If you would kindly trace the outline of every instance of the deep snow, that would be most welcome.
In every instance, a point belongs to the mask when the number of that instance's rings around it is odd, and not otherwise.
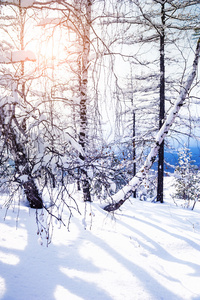
[[[87,204],[85,214],[85,205],[80,201],[80,208],[82,215],[75,213],[72,219],[69,233],[66,227],[54,222],[54,233],[51,244],[47,248],[44,236],[42,240],[37,234],[37,227],[35,221],[35,210],[22,206],[18,212],[18,207],[10,208],[5,219],[6,207],[0,208],[0,299],[8,300],[49,300],[53,299],[62,300],[93,300],[156,300],[160,299],[169,300],[196,300],[200,298],[200,205],[193,211],[175,205],[170,196],[172,179],[166,177],[165,203],[161,204],[135,200],[128,201],[114,214],[108,214],[101,209],[97,203]],[[3,195],[0,200],[2,205],[4,201]]]

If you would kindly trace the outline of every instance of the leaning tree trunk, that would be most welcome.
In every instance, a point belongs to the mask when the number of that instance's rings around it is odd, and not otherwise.
[[[42,198],[39,193],[38,189],[35,183],[33,178],[30,176],[28,176],[28,181],[21,183],[22,186],[24,190],[24,192],[31,208],[33,208],[38,209],[43,208],[43,203]]]
[[[23,142],[18,139],[14,127],[17,131],[21,129],[21,134],[23,133],[23,129],[19,125],[15,117],[15,105],[13,105],[12,109],[7,107],[7,105],[0,109],[0,121],[2,138],[4,138],[4,143],[3,143],[1,152],[3,153],[4,149],[8,148],[8,152],[12,153],[15,169],[15,175],[14,179],[23,189],[31,208],[43,208],[43,202],[38,189],[31,174],[31,170],[29,166],[29,161],[25,149]],[[5,121],[9,118],[10,121],[8,122]]]
[[[15,163],[16,169],[21,173],[19,169],[19,165],[23,167],[23,171],[22,173],[17,180],[23,189],[27,199],[31,208],[35,208],[38,209],[43,207],[43,202],[35,182],[33,177],[31,175],[31,171],[29,167],[29,163],[27,155],[23,145],[18,141],[17,140],[16,134],[12,128],[10,128],[10,134],[12,138],[12,151],[14,151]],[[19,7],[20,23],[20,50],[24,50],[25,49],[24,42],[24,36],[25,20],[26,12],[23,8]],[[22,81],[21,91],[22,99],[25,99],[25,83],[26,82]],[[25,73],[25,68],[24,61],[22,61],[21,64],[21,75],[22,79]],[[25,119],[22,121],[21,128],[22,133],[26,128],[26,121]],[[22,176],[25,175],[26,180],[20,180],[20,177]],[[14,115],[12,120],[16,120]]]
[[[200,51],[200,38],[197,43],[194,61],[193,62],[193,66],[192,70],[180,92],[179,97],[170,111],[164,123],[158,133],[156,137],[154,145],[151,150],[143,166],[137,173],[130,181],[129,183],[109,199],[113,202],[104,207],[104,211],[105,210],[109,212],[113,211],[117,209],[130,197],[132,193],[143,181],[146,177],[157,156],[159,148],[168,132],[171,126],[172,126],[177,115],[184,102],[193,82],[197,72],[198,63],[199,59]]]
[[[38,189],[34,180],[34,179],[31,174],[31,170],[29,166],[29,162],[24,146],[21,142],[17,141],[17,137],[15,133],[13,128],[11,127],[12,125],[11,124],[9,129],[8,127],[8,135],[9,141],[8,145],[10,146],[10,152],[13,153],[15,168],[17,175],[16,180],[20,185],[23,189],[27,199],[31,208],[39,209],[43,207],[43,202]]]
[[[4,103],[0,108],[0,130],[2,145],[0,155],[0,159],[6,148],[7,152],[12,154],[12,158],[14,162],[15,171],[13,176],[13,180],[19,184],[23,189],[31,208],[43,208],[43,202],[36,184],[31,174],[31,169],[29,159],[24,143],[26,141],[27,137],[25,133],[26,128],[25,119],[19,124],[17,119],[15,116],[15,107],[18,102],[18,97],[15,85],[13,82],[13,96],[14,100],[13,103]],[[26,10],[20,7],[19,9],[20,27],[19,38],[20,36],[20,50],[23,51],[24,49],[24,30]],[[20,73],[16,77],[23,79],[24,73],[24,59],[20,60],[16,62],[21,64]],[[26,82],[22,81],[21,92],[23,100],[25,98],[25,83]],[[11,64],[15,62],[10,61]]]

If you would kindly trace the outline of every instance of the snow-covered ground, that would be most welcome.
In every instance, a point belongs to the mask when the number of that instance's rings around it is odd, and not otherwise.
[[[160,299],[169,300],[200,300],[200,205],[195,207],[194,211],[175,206],[174,202],[170,198],[170,181],[168,177],[165,193],[165,203],[161,204],[135,200],[128,201],[114,214],[107,214],[95,203],[87,205],[86,218],[84,204],[80,203],[81,216],[77,212],[72,219],[69,233],[66,227],[60,226],[54,222],[54,233],[51,244],[47,248],[44,238],[42,246],[42,241],[37,234],[37,227],[35,221],[35,211],[22,205],[19,212],[17,207],[8,210],[5,220],[4,219],[6,208],[0,209],[0,299],[8,300],[49,300],[53,299],[62,300],[93,300],[156,300]],[[2,196],[0,202],[4,201]]]

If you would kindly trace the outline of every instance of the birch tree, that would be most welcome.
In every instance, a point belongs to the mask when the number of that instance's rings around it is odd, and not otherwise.
[[[165,120],[165,105],[169,110],[169,103],[176,98],[182,82],[183,75],[186,69],[187,62],[185,58],[189,49],[185,48],[184,42],[187,38],[188,31],[193,29],[197,15],[192,12],[194,19],[189,16],[190,7],[192,8],[197,2],[193,2],[183,1],[179,2],[175,1],[133,1],[138,9],[135,17],[128,17],[122,18],[117,22],[124,22],[129,23],[133,31],[133,26],[137,27],[137,35],[131,34],[130,29],[124,37],[124,43],[140,45],[137,55],[138,61],[140,64],[140,69],[145,71],[142,75],[136,77],[139,86],[138,91],[133,89],[134,98],[136,102],[142,101],[141,95],[145,94],[144,99],[151,99],[151,109],[148,111],[143,108],[141,111],[146,116],[145,123],[147,126],[147,120],[150,120],[150,130],[148,131],[145,127],[149,141],[155,139],[155,127],[160,128]],[[163,202],[163,189],[164,167],[164,147],[164,140],[158,152],[157,201]],[[174,74],[174,70],[178,61],[179,68]],[[133,77],[136,70],[134,62],[134,66]],[[151,47],[155,50],[153,54]],[[156,124],[152,119],[155,118]],[[136,94],[140,91],[139,96]],[[153,97],[156,101],[152,101]],[[145,102],[147,108],[147,100]],[[146,54],[141,55],[142,52]],[[158,55],[160,52],[160,58]]]
[[[198,66],[200,50],[200,38],[197,43],[193,65],[192,69],[185,83],[180,92],[179,97],[176,101],[174,105],[171,109],[164,123],[158,133],[154,144],[143,166],[131,181],[122,189],[112,197],[112,201],[114,202],[104,207],[104,210],[109,211],[113,211],[117,209],[129,198],[131,194],[143,180],[147,175],[151,167],[155,160],[158,153],[159,148],[167,134],[175,119],[180,109],[183,105],[189,91],[192,85],[196,75]]]
[[[34,74],[29,77],[40,78],[35,86],[40,86],[39,90],[31,93],[30,85],[28,84],[25,61],[32,58],[28,55],[25,59],[17,60],[16,76],[11,79],[18,86],[13,91],[14,99],[19,99],[17,109],[18,116],[14,122],[13,113],[10,119],[14,125],[8,127],[14,129],[21,138],[16,139],[24,149],[17,152],[23,155],[23,163],[17,162],[19,166],[16,170],[17,180],[28,194],[27,182],[43,182],[38,194],[42,200],[42,192],[47,186],[52,187],[64,186],[63,190],[67,191],[66,183],[79,179],[78,171],[80,170],[84,201],[91,201],[91,188],[92,177],[101,174],[99,178],[102,184],[108,185],[109,181],[120,178],[126,183],[128,175],[125,179],[124,165],[119,168],[112,168],[117,156],[106,153],[103,141],[99,142],[101,134],[100,126],[96,127],[99,112],[98,107],[98,100],[106,97],[106,105],[114,99],[113,94],[117,95],[118,100],[122,95],[129,98],[122,83],[124,78],[119,74],[118,65],[125,66],[127,61],[143,63],[137,53],[130,54],[134,47],[128,49],[127,44],[135,40],[139,44],[153,40],[157,43],[165,34],[165,20],[161,18],[161,23],[157,23],[159,16],[157,9],[149,20],[148,15],[131,9],[121,3],[117,3],[116,7],[108,1],[96,1],[86,0],[69,2],[63,1],[35,2],[32,7],[35,15],[34,23],[41,27],[41,34],[51,40],[52,55],[43,65],[41,57]],[[162,65],[155,79],[157,80],[156,91],[162,87],[162,99],[164,89],[162,85],[164,72],[163,64],[165,39],[160,44],[160,59]],[[25,12],[31,8],[20,6],[13,1],[12,5],[18,10],[21,20],[25,20]],[[23,26],[18,31],[20,51],[25,51]],[[161,139],[156,138],[156,146],[151,155],[150,162],[154,161],[164,134]],[[143,28],[143,39],[140,35],[131,37],[133,25],[138,25],[139,29]],[[148,137],[149,143],[155,136],[155,132],[152,128],[152,124],[146,129],[146,122],[142,129],[151,135]],[[145,36],[145,30],[151,25],[156,30],[156,34]],[[163,1],[157,1],[158,7],[162,7],[162,14],[170,13],[171,9],[166,10]],[[54,50],[56,42],[64,51],[56,57]],[[135,184],[120,200],[124,200],[134,190]],[[139,1],[134,1],[129,7],[140,8]],[[139,174],[145,173],[150,167],[149,161]],[[141,120],[149,120],[142,109]],[[34,147],[27,144],[25,138],[30,142],[34,140]],[[60,31],[60,41],[56,40],[56,34]],[[106,83],[102,89],[101,81],[102,77]],[[4,117],[2,121],[3,126],[7,122]],[[9,150],[17,147],[13,143]],[[6,138],[3,143],[4,149],[7,142]],[[144,67],[153,67],[147,63]],[[163,112],[159,119],[163,121]],[[22,110],[27,105],[24,115]],[[15,139],[12,133],[12,144]],[[91,136],[95,136],[95,140],[92,140]],[[126,46],[122,46],[125,40]],[[119,110],[116,116],[120,116]],[[174,14],[175,7],[171,14]],[[25,165],[30,167],[25,169]],[[5,78],[5,69],[3,73]]]

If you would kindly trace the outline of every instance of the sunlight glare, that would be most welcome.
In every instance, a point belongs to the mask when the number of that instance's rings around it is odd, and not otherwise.
[[[52,67],[52,64],[54,64],[54,61],[58,61],[65,57],[66,53],[66,48],[64,45],[66,41],[63,36],[63,31],[61,28],[57,27],[54,28],[45,26],[46,27],[40,26],[39,26],[36,31],[37,31],[37,40],[36,40],[32,43],[33,49],[32,49],[35,54],[38,58],[38,63],[40,68],[43,67]]]

